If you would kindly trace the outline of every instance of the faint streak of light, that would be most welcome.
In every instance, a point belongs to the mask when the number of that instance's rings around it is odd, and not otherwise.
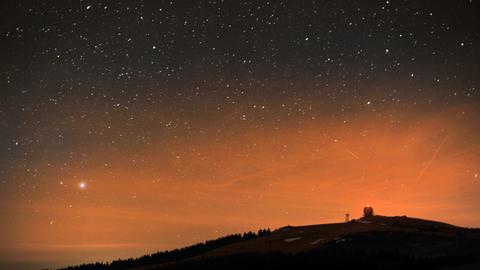
[[[52,249],[78,249],[105,248],[112,248],[133,247],[148,247],[152,246],[153,247],[158,246],[158,244],[142,243],[103,243],[81,244],[39,244],[33,243],[35,244],[22,244],[22,246],[33,248]]]
[[[359,160],[360,159],[359,156],[354,153],[348,149],[345,150],[356,159]]]
[[[195,193],[199,195],[205,196],[209,196],[210,194],[209,193],[196,190]]]
[[[445,136],[445,137],[439,145],[435,151],[431,158],[427,163],[422,169],[418,175],[417,176],[415,180],[418,181],[423,175],[429,167],[436,157],[445,143],[448,137],[448,135]]]

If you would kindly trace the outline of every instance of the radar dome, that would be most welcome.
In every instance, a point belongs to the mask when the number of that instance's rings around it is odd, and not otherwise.
[[[363,212],[365,218],[370,217],[374,215],[374,211],[372,207],[368,204],[364,207]]]

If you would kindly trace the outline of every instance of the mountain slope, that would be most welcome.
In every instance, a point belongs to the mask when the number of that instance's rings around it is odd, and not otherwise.
[[[265,233],[260,236],[239,237],[225,241],[220,241],[201,249],[194,249],[195,252],[186,252],[158,260],[128,260],[105,265],[87,265],[71,269],[169,269],[173,270],[186,269],[283,269],[287,266],[294,269],[307,269],[321,267],[340,269],[351,269],[351,267],[360,266],[379,269],[400,269],[411,268],[434,269],[449,267],[464,267],[459,269],[477,269],[479,265],[480,251],[480,230],[463,228],[439,222],[406,217],[394,217],[375,216],[344,223],[283,227],[271,233]]]
[[[349,236],[353,236],[357,234],[364,233],[383,232],[412,233],[420,235],[429,235],[441,237],[456,237],[457,233],[462,231],[462,228],[443,223],[419,219],[403,217],[394,217],[374,216],[369,218],[364,218],[347,223],[340,223],[280,228],[270,235],[245,242],[237,243],[220,248],[203,255],[206,256],[214,256],[227,255],[239,253],[254,253],[271,252],[294,253],[303,252],[320,247],[326,244],[339,243],[349,241]]]

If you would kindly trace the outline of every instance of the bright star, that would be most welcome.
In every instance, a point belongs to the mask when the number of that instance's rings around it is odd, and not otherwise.
[[[80,182],[79,184],[79,188],[82,190],[86,189],[87,186],[85,182]]]

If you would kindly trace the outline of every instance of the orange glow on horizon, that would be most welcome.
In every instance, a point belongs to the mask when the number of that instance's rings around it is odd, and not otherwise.
[[[480,221],[474,206],[480,203],[477,194],[479,190],[478,179],[474,176],[478,169],[479,151],[473,140],[479,132],[466,107],[439,114],[428,114],[407,123],[408,115],[383,118],[373,114],[364,115],[346,125],[342,123],[334,125],[313,122],[300,130],[293,125],[286,125],[277,130],[249,131],[222,141],[197,139],[185,144],[171,147],[171,157],[166,156],[158,145],[136,150],[135,157],[141,157],[141,164],[120,156],[106,156],[96,149],[88,149],[90,162],[99,165],[86,170],[73,168],[62,175],[53,175],[63,180],[62,185],[50,187],[49,192],[69,195],[54,202],[41,196],[29,202],[13,204],[9,206],[14,222],[2,226],[1,230],[8,233],[4,241],[12,246],[1,253],[11,256],[42,254],[47,257],[50,251],[72,253],[90,245],[95,252],[82,257],[82,261],[123,256],[135,256],[150,252],[187,245],[222,235],[268,227],[274,229],[288,224],[295,225],[335,222],[342,222],[345,212],[360,217],[366,200],[375,205],[375,212],[381,215],[405,215],[448,222],[466,226],[478,226]],[[94,188],[87,188],[87,182],[78,182],[78,178],[87,179]],[[26,215],[17,213],[35,213]]]

